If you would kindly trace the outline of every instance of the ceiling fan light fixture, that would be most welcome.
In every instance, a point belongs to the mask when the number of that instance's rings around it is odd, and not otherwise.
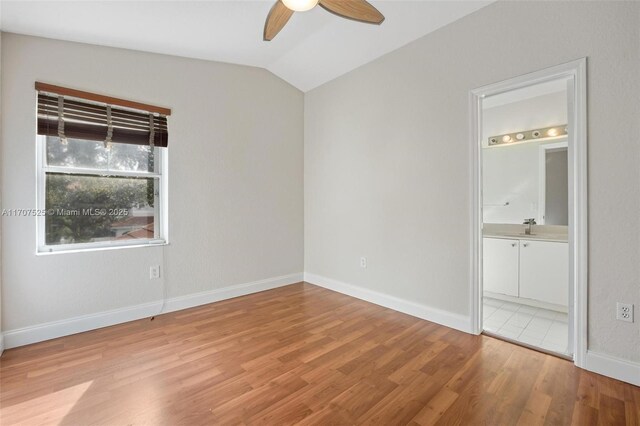
[[[340,17],[370,24],[380,25],[384,20],[384,15],[373,6],[366,0],[277,0],[270,10],[266,20],[263,32],[263,40],[270,41],[281,31],[295,12],[301,12],[310,10],[319,4],[324,9]]]
[[[301,12],[310,10],[318,4],[319,0],[281,0],[288,9],[298,12]]]

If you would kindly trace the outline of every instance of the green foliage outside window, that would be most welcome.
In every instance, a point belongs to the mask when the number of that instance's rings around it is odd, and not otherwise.
[[[143,216],[148,213],[148,222],[140,224],[140,228],[154,223],[154,210],[158,178],[111,176],[121,171],[130,172],[154,172],[154,151],[148,146],[113,144],[108,148],[101,142],[70,139],[67,144],[62,144],[56,137],[48,137],[46,144],[46,161],[48,166],[68,168],[70,173],[46,172],[46,182],[45,207],[48,213],[45,219],[45,241],[47,245],[91,242],[115,239],[119,236],[114,226],[131,217],[134,211]],[[82,173],[82,168],[104,170],[104,176]]]

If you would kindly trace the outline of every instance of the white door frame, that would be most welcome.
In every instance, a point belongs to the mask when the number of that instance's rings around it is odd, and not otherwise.
[[[584,368],[587,349],[587,273],[588,269],[587,232],[587,134],[586,57],[577,60],[478,88],[470,91],[469,99],[470,121],[469,136],[472,147],[470,159],[472,203],[471,216],[471,236],[470,261],[471,265],[470,298],[471,332],[477,334],[482,332],[482,188],[481,140],[482,136],[482,103],[484,97],[498,94],[558,79],[568,79],[568,155],[570,188],[569,189],[569,231],[568,235],[569,259],[570,300],[569,313],[571,317],[569,337],[573,344],[574,362],[576,366]]]

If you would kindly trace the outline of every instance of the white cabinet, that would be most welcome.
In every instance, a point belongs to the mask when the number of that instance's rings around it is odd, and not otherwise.
[[[525,298],[557,305],[568,306],[568,273],[569,269],[568,256],[568,244],[564,242],[558,242],[496,238],[483,238],[483,289],[490,292],[515,297]]]
[[[497,293],[518,297],[518,283],[519,269],[518,271],[519,244],[518,240],[490,238],[483,238],[483,274],[484,278],[483,283],[484,290]]]
[[[567,306],[569,289],[568,284],[569,277],[568,256],[568,244],[560,242],[521,240],[520,245],[520,280],[519,297],[527,298],[560,305]]]

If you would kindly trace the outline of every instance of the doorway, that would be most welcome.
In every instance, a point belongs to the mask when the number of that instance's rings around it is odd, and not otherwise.
[[[582,366],[586,350],[586,281],[587,277],[586,182],[586,58],[479,88],[470,92],[473,184],[471,309],[473,330],[539,350],[572,359],[578,366]]]

